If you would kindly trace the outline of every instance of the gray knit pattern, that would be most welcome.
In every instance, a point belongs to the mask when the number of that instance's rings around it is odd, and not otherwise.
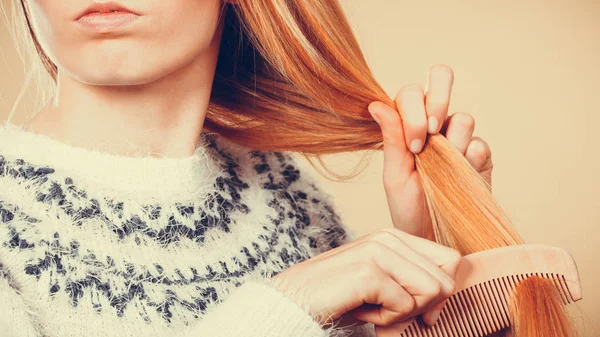
[[[330,196],[319,189],[312,178],[300,171],[291,154],[245,149],[212,135],[204,135],[211,158],[220,168],[212,183],[212,188],[200,197],[150,203],[119,197],[118,193],[79,185],[77,180],[62,171],[18,157],[0,156],[0,282],[5,282],[22,301],[36,334],[50,337],[70,335],[68,331],[87,330],[91,336],[109,326],[123,336],[162,332],[171,335],[178,329],[191,326],[227,298],[232,289],[251,279],[268,278],[293,265],[352,240],[354,234],[341,224]]]

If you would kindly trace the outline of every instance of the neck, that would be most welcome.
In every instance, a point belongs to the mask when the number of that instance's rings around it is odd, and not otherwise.
[[[183,158],[192,155],[201,133],[209,102],[218,53],[214,51],[197,58],[191,63],[166,76],[148,83],[133,85],[91,85],[80,82],[59,71],[57,81],[57,91],[52,100],[24,125],[26,129],[74,146],[128,156],[146,156]]]

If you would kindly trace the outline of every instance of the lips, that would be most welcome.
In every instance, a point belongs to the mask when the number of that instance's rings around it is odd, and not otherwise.
[[[77,15],[75,20],[78,20],[83,17],[87,15],[92,15],[108,13],[114,12],[125,13],[130,13],[134,14],[139,15],[139,14],[132,10],[122,5],[115,2],[109,1],[110,2],[98,3],[93,4]]]

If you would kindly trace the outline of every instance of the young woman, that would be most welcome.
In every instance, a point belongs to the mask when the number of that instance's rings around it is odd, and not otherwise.
[[[377,85],[368,72],[349,72],[364,60],[338,4],[333,0],[276,1],[272,0],[133,0],[116,2],[77,0],[13,0],[26,43],[33,45],[55,85],[53,98],[24,125],[5,123],[0,130],[0,291],[2,336],[296,336],[373,335],[373,325],[386,325],[422,314],[427,324],[434,324],[445,301],[454,291],[453,275],[460,261],[460,253],[425,238],[432,225],[415,161],[429,134],[442,133],[490,183],[492,164],[488,145],[473,135],[474,119],[467,113],[447,115],[454,74],[447,65],[435,65],[430,69],[427,89],[408,84],[397,93],[393,106],[360,89]],[[358,238],[340,222],[329,195],[318,188],[311,176],[297,168],[290,151],[317,154],[374,148],[382,140],[385,161],[383,179],[394,227]]]

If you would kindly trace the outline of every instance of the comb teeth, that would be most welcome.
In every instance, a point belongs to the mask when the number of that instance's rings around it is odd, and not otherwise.
[[[564,305],[574,302],[573,296],[569,290],[564,275],[548,273],[527,273],[493,279],[464,289],[451,296],[443,309],[437,322],[434,326],[427,325],[420,319],[415,320],[400,333],[400,337],[483,337],[510,326],[510,318],[509,307],[511,295],[514,291],[516,285],[529,277],[535,276],[552,280],[554,285],[559,291],[560,297]]]

